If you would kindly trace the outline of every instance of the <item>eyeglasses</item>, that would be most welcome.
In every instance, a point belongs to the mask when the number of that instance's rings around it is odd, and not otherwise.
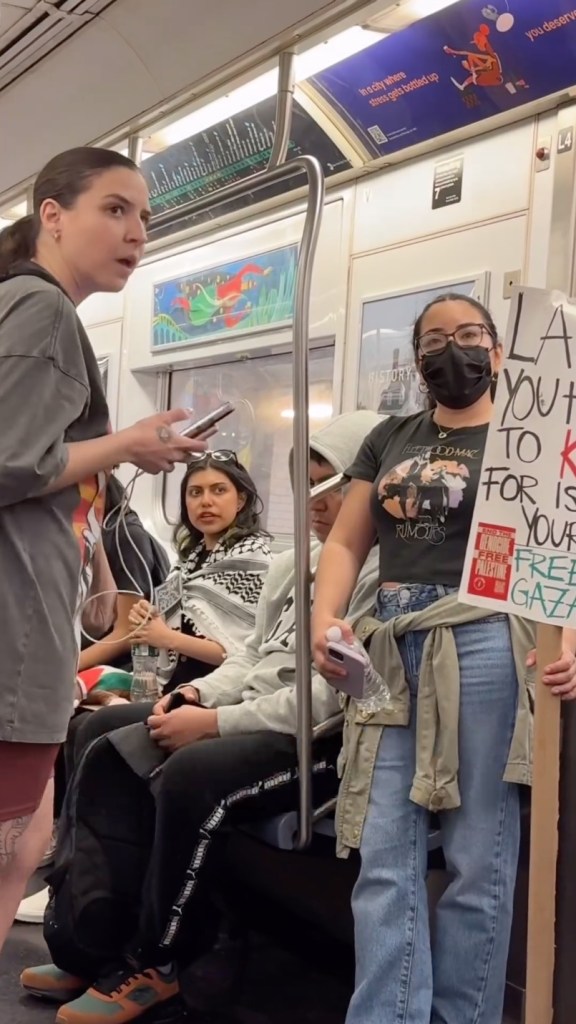
[[[190,452],[188,457],[189,459],[189,464],[199,465],[203,462],[209,461],[226,463],[227,462],[233,462],[237,467],[239,464],[236,453],[230,450],[207,451],[202,452]]]
[[[478,346],[482,344],[484,333],[494,340],[494,336],[488,327],[483,324],[461,324],[452,334],[441,331],[430,331],[420,336],[417,340],[418,351],[424,355],[439,354],[446,349],[449,341],[453,341],[457,346],[464,349]]]

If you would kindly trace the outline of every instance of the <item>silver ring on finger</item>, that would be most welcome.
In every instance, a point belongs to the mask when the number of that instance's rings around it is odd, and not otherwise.
[[[157,428],[157,435],[159,439],[162,443],[167,443],[171,440],[172,436],[172,432],[170,428],[166,425],[162,425]]]

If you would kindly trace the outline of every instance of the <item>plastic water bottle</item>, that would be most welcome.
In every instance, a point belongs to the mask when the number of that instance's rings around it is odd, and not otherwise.
[[[345,644],[350,647],[361,657],[364,664],[364,675],[363,698],[356,700],[357,707],[368,714],[373,714],[392,705],[391,695],[388,685],[374,667],[366,650],[360,641],[356,637],[351,644],[344,640],[340,627],[335,626],[328,629],[326,638],[331,641]]]
[[[132,702],[149,701],[158,701],[160,694],[160,689],[157,674],[159,653],[156,649],[145,644],[134,644],[132,648],[133,675],[130,694]]]

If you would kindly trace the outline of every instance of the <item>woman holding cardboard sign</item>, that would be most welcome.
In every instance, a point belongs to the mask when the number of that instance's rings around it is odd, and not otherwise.
[[[518,783],[530,783],[530,702],[525,667],[534,664],[532,625],[520,619],[458,603],[458,594],[492,407],[492,386],[502,362],[502,349],[492,317],[477,301],[457,295],[444,295],[427,306],[414,327],[414,350],[423,388],[431,395],[433,410],[402,418],[390,417],[369,434],[348,473],[353,481],[321,558],[315,586],[313,633],[316,664],[333,686],[344,688],[343,672],[327,654],[326,633],[335,625],[352,641],[351,627],[339,618],[377,532],[380,549],[380,578],[375,617],[356,624],[356,635],[370,643],[371,659],[388,684],[388,697],[377,712],[369,712],[348,697],[338,818],[340,856],[359,847],[363,861],[353,900],[356,935],[357,980],[346,1024],[493,1024],[501,1020],[519,844]],[[431,810],[440,813],[444,854],[452,881],[437,906],[434,942],[430,937],[426,884],[428,818]],[[547,670],[546,680],[563,699],[576,697],[576,662],[571,631],[562,658]],[[505,556],[493,582],[496,589],[506,570]]]

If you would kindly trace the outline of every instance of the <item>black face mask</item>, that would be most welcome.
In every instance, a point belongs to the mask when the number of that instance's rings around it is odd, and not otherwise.
[[[482,397],[491,386],[492,372],[489,350],[481,346],[462,349],[453,342],[449,342],[445,350],[438,354],[424,355],[421,361],[421,373],[432,397],[436,402],[450,409],[465,409],[472,405]]]

